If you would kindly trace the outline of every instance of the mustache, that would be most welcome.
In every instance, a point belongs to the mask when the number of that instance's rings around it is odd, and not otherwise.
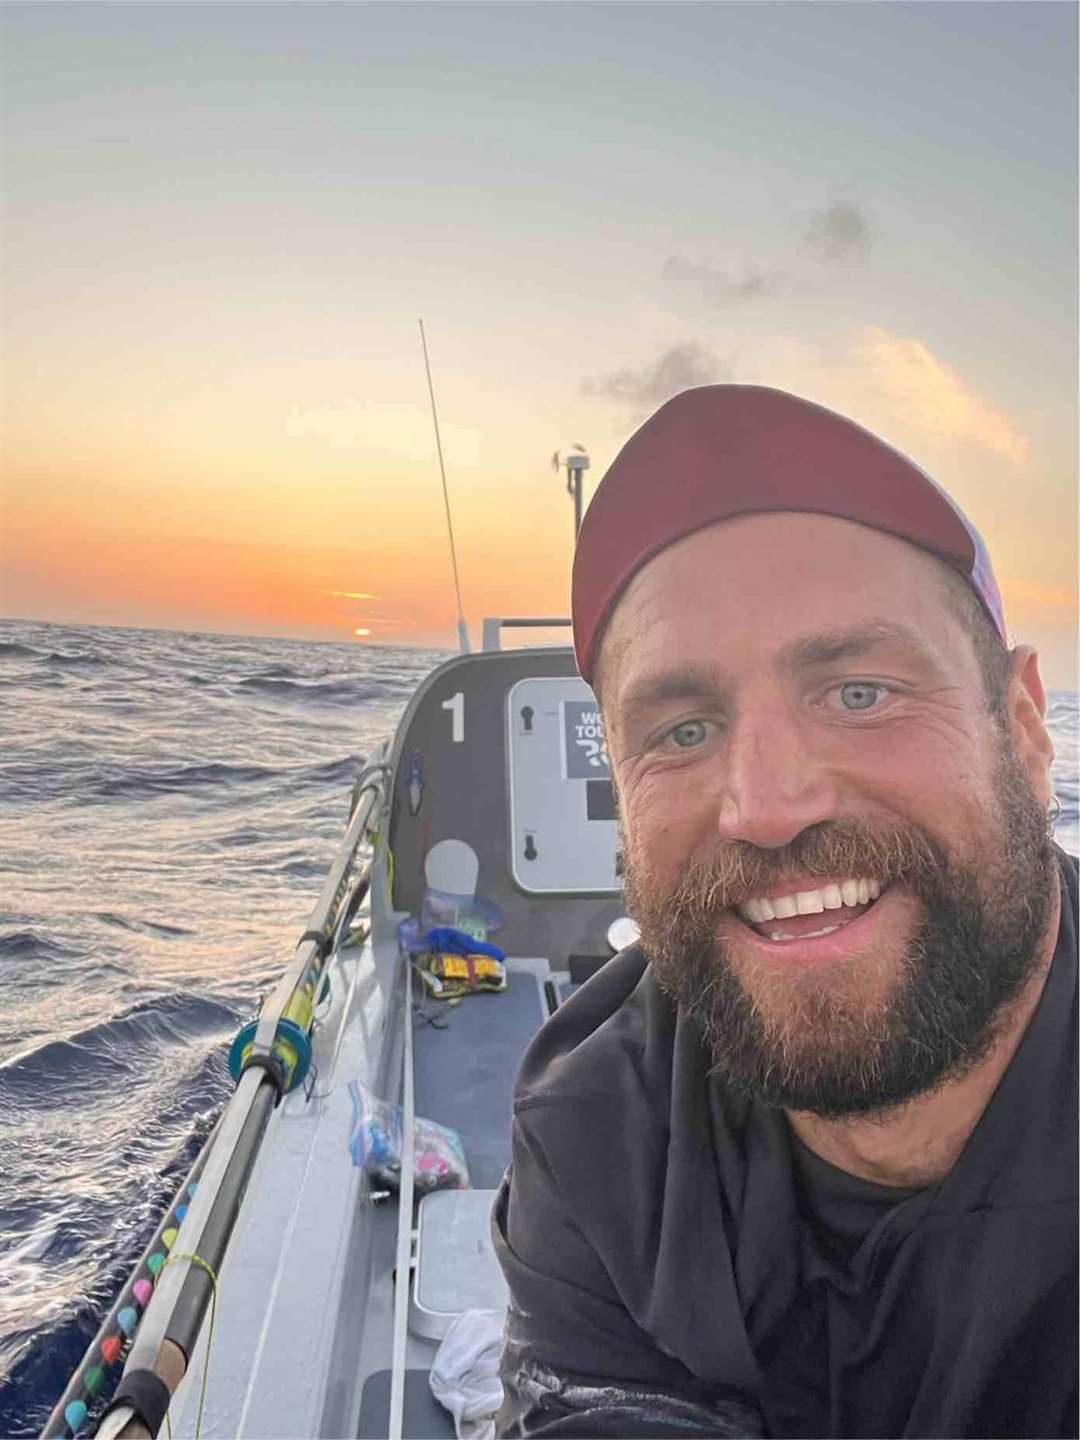
[[[764,849],[743,841],[731,841],[715,852],[692,860],[666,902],[677,910],[713,916],[771,888],[795,875],[814,877],[869,877],[886,884],[902,880],[922,895],[933,889],[948,865],[937,845],[916,827],[898,824],[884,825],[842,820],[824,822],[807,828],[782,848]]]

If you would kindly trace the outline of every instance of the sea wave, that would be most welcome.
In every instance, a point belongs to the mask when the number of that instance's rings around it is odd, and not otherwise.
[[[242,678],[236,684],[236,689],[254,693],[276,701],[286,701],[304,704],[351,705],[386,697],[385,686],[367,684],[351,678],[331,679],[286,679],[261,674]]]
[[[97,780],[89,792],[102,798],[129,800],[153,799],[165,795],[189,794],[193,792],[255,784],[274,779],[280,773],[271,767],[252,764],[209,763],[169,765],[158,768],[130,768]]]
[[[143,916],[127,916],[115,914],[111,912],[94,912],[94,917],[104,924],[135,933],[166,938],[180,938],[194,935],[198,932],[190,927],[178,926],[159,921],[152,921]]]
[[[177,796],[203,798],[216,795],[228,802],[239,789],[275,781],[284,772],[263,765],[219,762],[134,764],[117,760],[110,763],[83,760],[76,754],[53,754],[20,763],[10,763],[0,771],[0,798],[32,804],[44,800],[55,800],[74,806],[135,803]]]
[[[302,767],[290,775],[291,780],[319,786],[328,785],[347,787],[357,778],[363,768],[364,758],[360,756],[349,755],[336,759],[322,762],[306,767]]]
[[[189,1045],[192,1039],[221,1038],[236,1028],[241,1011],[218,1000],[199,995],[173,993],[135,1004],[126,1011],[61,1039],[51,1039],[0,1062],[0,1110],[6,1104],[40,1112],[65,1108],[71,1097],[94,1092],[103,1084],[111,1085],[126,1077],[131,1080],[150,1056],[157,1066],[168,1048]]]
[[[7,962],[26,960],[54,962],[70,958],[79,958],[82,952],[78,947],[63,943],[54,936],[32,928],[27,928],[0,935],[0,960]]]
[[[45,657],[46,663],[54,667],[69,668],[104,668],[111,663],[108,658],[92,651],[51,651]]]

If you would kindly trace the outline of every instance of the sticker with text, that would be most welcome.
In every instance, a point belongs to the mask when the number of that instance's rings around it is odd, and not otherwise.
[[[568,701],[563,701],[563,715],[567,779],[603,779],[611,776],[602,718],[595,701]]]

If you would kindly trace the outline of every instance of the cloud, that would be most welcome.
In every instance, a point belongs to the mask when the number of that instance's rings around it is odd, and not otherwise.
[[[711,308],[724,308],[771,297],[784,289],[788,279],[786,272],[749,269],[739,278],[713,266],[690,261],[678,255],[672,255],[664,262],[663,279],[694,300]]]
[[[872,239],[871,227],[861,209],[849,201],[834,201],[823,209],[814,213],[803,238],[803,249],[815,259],[828,263],[842,263],[847,261],[864,259],[869,251]]]
[[[436,449],[430,412],[414,405],[359,401],[347,398],[327,405],[303,409],[295,405],[286,420],[285,433],[290,438],[308,437],[322,440],[335,448],[379,451],[414,461],[435,461]],[[448,467],[475,469],[480,465],[481,432],[443,424],[441,428],[443,448]]]
[[[785,269],[768,269],[755,264],[738,270],[690,260],[679,254],[671,254],[663,263],[662,274],[665,284],[683,303],[690,302],[698,309],[727,310],[766,301],[804,288],[806,277]],[[859,205],[847,200],[836,200],[811,213],[799,247],[801,254],[828,264],[840,264],[865,259],[871,247],[874,231]]]
[[[873,383],[892,401],[901,417],[908,423],[928,433],[952,440],[972,441],[1018,465],[1026,461],[1029,451],[1029,440],[1010,419],[978,395],[957,373],[937,358],[925,344],[919,340],[895,336],[877,327],[863,331],[856,344],[856,356]]]
[[[686,342],[669,348],[655,361],[638,369],[625,367],[602,376],[584,379],[582,386],[584,393],[629,406],[636,412],[650,411],[684,389],[730,380],[732,376],[731,365],[720,360],[704,347],[694,342]]]
[[[325,593],[329,596],[354,600],[374,600],[382,597],[368,592],[349,592],[333,590]]]

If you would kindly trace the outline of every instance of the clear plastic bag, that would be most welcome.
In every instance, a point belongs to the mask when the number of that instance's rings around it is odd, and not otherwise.
[[[365,1170],[377,1183],[396,1190],[399,1186],[403,1149],[403,1117],[401,1108],[378,1098],[362,1083],[354,1081],[348,1087],[353,1109],[350,1149],[354,1165]],[[442,1189],[464,1189],[469,1187],[469,1174],[462,1140],[455,1130],[418,1116],[414,1123],[414,1184],[418,1193],[423,1194]]]
[[[500,929],[505,920],[504,912],[495,904],[480,897],[456,894],[428,887],[425,892],[421,908],[419,927],[422,933],[438,927],[451,927],[462,931],[482,942]]]

